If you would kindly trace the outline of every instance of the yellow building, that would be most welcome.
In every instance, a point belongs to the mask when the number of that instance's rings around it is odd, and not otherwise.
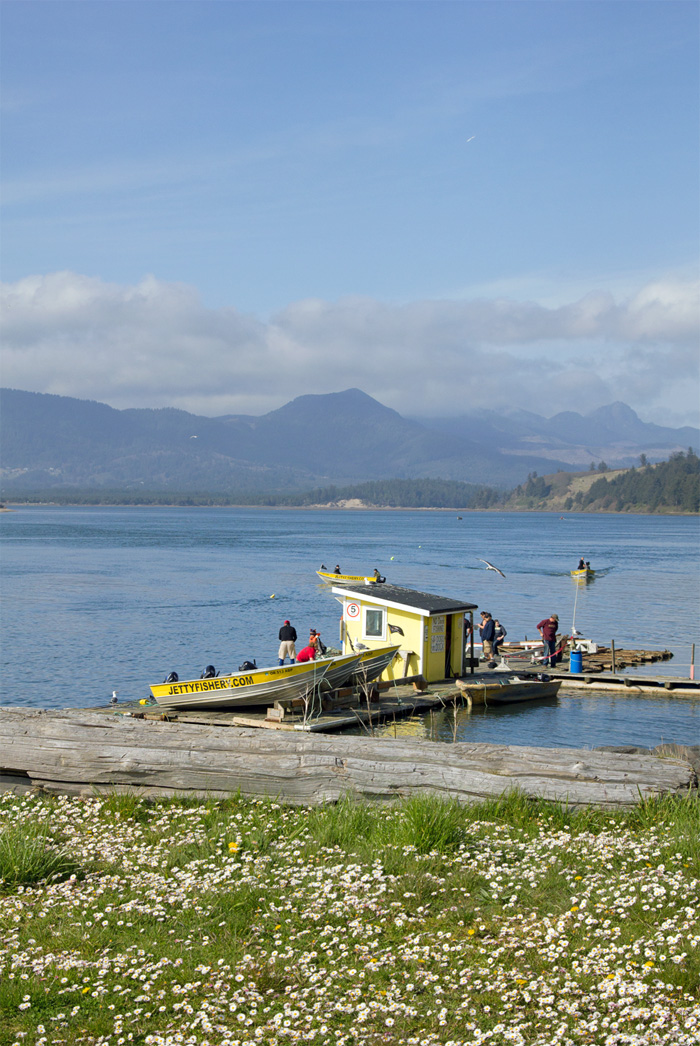
[[[422,675],[428,683],[464,675],[467,662],[465,650],[465,614],[469,615],[472,626],[475,604],[387,584],[372,584],[364,586],[333,586],[331,590],[342,605],[341,635],[344,654],[359,648],[377,648],[393,643],[399,647],[399,654],[381,676],[384,681]]]

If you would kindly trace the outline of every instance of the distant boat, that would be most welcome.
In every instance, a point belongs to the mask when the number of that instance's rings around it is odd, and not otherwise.
[[[589,579],[594,577],[596,572],[590,568],[585,568],[583,569],[577,569],[570,572],[572,577],[584,580]]]
[[[332,664],[333,658],[316,661],[242,671],[223,676],[203,679],[177,681],[151,685],[151,693],[160,706],[173,709],[230,709],[272,704],[278,700],[288,700],[303,696],[319,686]]]
[[[319,570],[315,572],[324,582],[333,584],[338,583],[349,585],[364,585],[372,583],[377,583],[378,579],[373,574],[369,575],[358,575],[340,574],[323,570]]]

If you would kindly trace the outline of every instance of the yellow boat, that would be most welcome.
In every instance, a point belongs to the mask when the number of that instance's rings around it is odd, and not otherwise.
[[[356,575],[340,574],[323,570],[315,571],[322,581],[333,584],[341,583],[347,585],[364,585],[378,582],[374,575]]]
[[[359,651],[350,654],[318,658],[313,663],[318,666],[328,665],[322,681],[322,689],[326,691],[339,689],[351,682],[353,674],[360,664],[361,655]]]
[[[399,649],[397,644],[359,651],[355,652],[360,654],[360,661],[353,675],[354,682],[361,684],[370,682],[378,678],[395,657]]]
[[[591,578],[595,576],[595,570],[588,568],[578,569],[570,571],[572,577],[585,580]]]
[[[158,704],[168,709],[217,709],[271,705],[277,700],[298,698],[310,693],[319,686],[332,664],[334,659],[323,659],[322,661],[306,662],[266,668],[255,668],[217,677],[183,681],[179,680],[152,685],[149,689]]]

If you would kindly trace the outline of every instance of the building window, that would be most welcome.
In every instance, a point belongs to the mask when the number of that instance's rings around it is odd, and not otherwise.
[[[383,609],[365,608],[365,638],[383,639],[385,634],[385,612]]]

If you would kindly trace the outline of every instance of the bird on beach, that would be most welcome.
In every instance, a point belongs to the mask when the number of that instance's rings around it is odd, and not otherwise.
[[[479,557],[476,557],[482,562],[486,564],[486,569],[494,571],[501,576],[505,578],[506,576],[501,570],[489,562]]]

